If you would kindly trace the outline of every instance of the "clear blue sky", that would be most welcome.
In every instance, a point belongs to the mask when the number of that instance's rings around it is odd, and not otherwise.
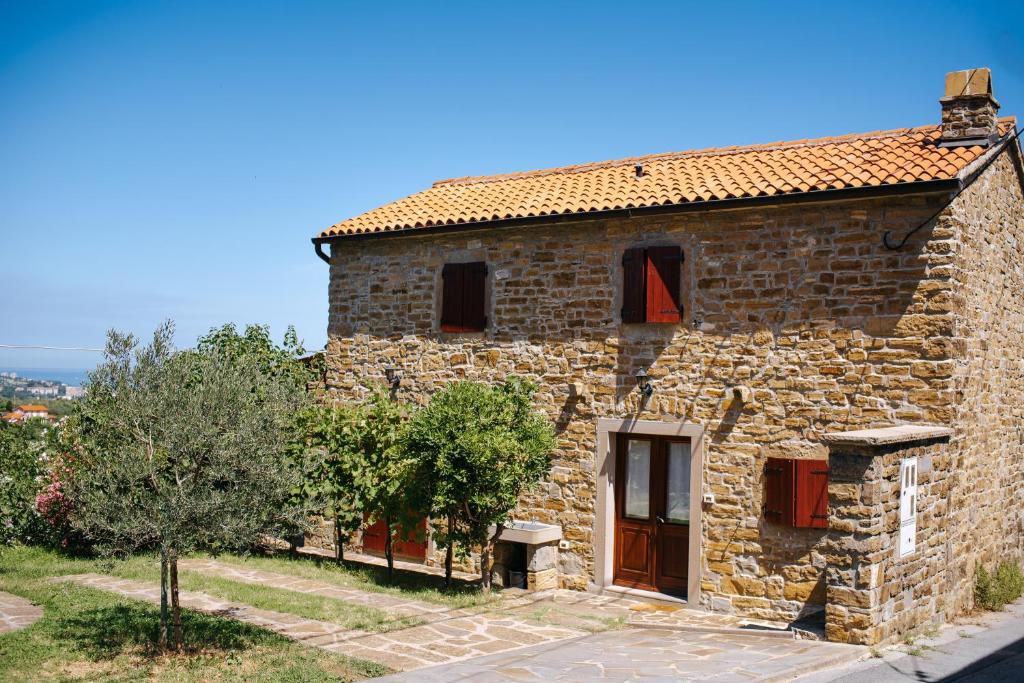
[[[0,304],[0,343],[101,346],[110,326],[147,334],[162,318],[175,319],[183,346],[210,327],[227,321],[270,323],[277,339],[292,322],[310,347],[322,347],[326,336],[327,268],[314,254],[308,238],[332,223],[452,176],[493,173],[658,152],[846,133],[937,122],[945,71],[989,65],[1004,114],[1024,115],[1024,3],[721,3],[481,2],[477,3],[205,2],[39,2],[0,0]],[[97,355],[0,350],[0,366],[80,368],[94,365]]]

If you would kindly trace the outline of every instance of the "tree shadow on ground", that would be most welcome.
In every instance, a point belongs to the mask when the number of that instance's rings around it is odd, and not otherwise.
[[[73,643],[91,659],[100,660],[112,658],[125,653],[143,653],[148,656],[158,655],[157,641],[159,625],[159,613],[151,607],[140,604],[121,604],[113,606],[90,609],[62,618],[56,627],[58,637]],[[185,652],[192,652],[216,650],[225,651],[241,651],[257,645],[270,644],[282,638],[276,634],[245,623],[194,612],[182,610],[182,627]]]
[[[480,578],[469,580],[453,577],[449,588],[444,588],[444,576],[436,574],[404,569],[395,566],[393,579],[388,579],[386,567],[362,562],[357,560],[345,559],[341,566],[348,572],[378,586],[408,590],[433,590],[451,595],[480,593]],[[325,569],[338,567],[337,561],[329,557],[302,553],[291,554],[273,549],[263,549],[259,551],[251,551],[254,556],[273,557],[311,565]]]

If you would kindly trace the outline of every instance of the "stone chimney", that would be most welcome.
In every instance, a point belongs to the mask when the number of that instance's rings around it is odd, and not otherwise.
[[[940,146],[965,146],[978,145],[987,146],[997,139],[997,116],[999,104],[992,95],[991,73],[987,67],[947,73],[945,81],[945,95],[940,100],[942,111],[941,136]]]

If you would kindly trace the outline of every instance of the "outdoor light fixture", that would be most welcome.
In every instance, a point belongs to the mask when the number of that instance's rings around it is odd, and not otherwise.
[[[653,388],[650,382],[650,378],[644,369],[640,369],[635,375],[636,384],[643,397],[650,397],[653,392]]]
[[[393,366],[387,366],[385,369],[385,377],[390,387],[395,390],[398,388],[401,380],[401,373]]]

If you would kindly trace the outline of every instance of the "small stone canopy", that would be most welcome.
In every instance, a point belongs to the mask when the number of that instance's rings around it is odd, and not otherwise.
[[[827,434],[821,437],[821,441],[830,446],[885,446],[909,443],[950,437],[954,433],[952,428],[936,425],[899,425],[888,427],[857,430]]]

